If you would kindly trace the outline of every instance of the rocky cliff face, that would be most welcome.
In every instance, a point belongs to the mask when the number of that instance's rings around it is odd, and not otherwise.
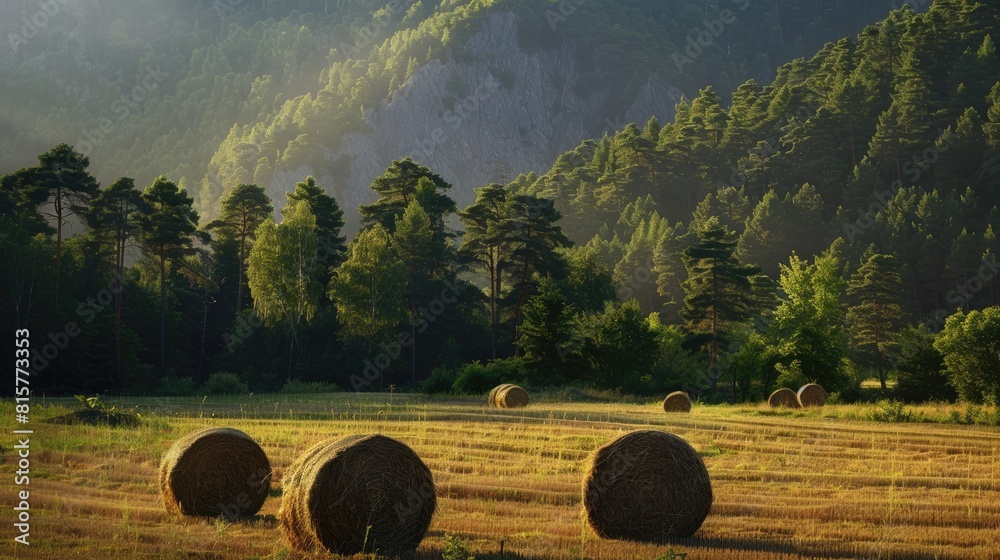
[[[420,68],[396,94],[376,108],[365,110],[370,132],[345,136],[337,152],[327,152],[327,158],[340,163],[345,175],[340,177],[306,168],[276,173],[269,190],[278,208],[284,204],[284,192],[294,190],[294,183],[312,173],[322,185],[333,185],[333,193],[345,210],[349,227],[356,225],[356,207],[376,199],[368,185],[393,162],[407,155],[441,175],[455,187],[451,195],[461,208],[474,200],[473,188],[531,171],[544,172],[558,155],[585,140],[622,127],[633,120],[641,125],[654,114],[663,122],[672,119],[674,104],[680,99],[681,91],[651,74],[644,86],[628,98],[621,113],[606,117],[606,103],[622,85],[600,81],[600,63],[596,63],[597,87],[580,87],[581,72],[575,47],[566,43],[559,49],[527,53],[519,47],[516,14],[509,12],[489,14],[465,45],[460,60],[434,61]]]

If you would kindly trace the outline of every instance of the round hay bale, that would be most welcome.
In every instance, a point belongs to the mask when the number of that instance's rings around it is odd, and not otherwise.
[[[511,384],[502,384],[493,388],[490,392],[488,396],[488,407],[497,407],[496,397],[499,392],[513,385]]]
[[[690,412],[692,404],[690,399],[687,393],[682,391],[676,391],[669,394],[663,401],[663,410],[668,413],[675,412],[679,412],[683,413]]]
[[[495,398],[497,408],[522,408],[528,405],[529,399],[529,394],[522,388],[515,385],[509,385],[498,392]]]
[[[797,398],[798,402],[801,407],[819,407],[825,404],[827,397],[827,393],[819,384],[810,383],[800,388],[797,394]]]
[[[788,408],[799,408],[798,396],[795,392],[788,388],[782,388],[773,392],[768,399],[769,406],[773,408],[779,408],[783,407]]]
[[[345,557],[366,551],[391,556],[416,549],[426,533],[437,505],[432,472],[406,444],[382,435],[357,435],[324,442],[303,453],[285,472],[283,478],[283,496],[279,514],[282,531],[294,549],[309,552],[322,548]]]
[[[191,433],[176,441],[162,458],[159,470],[159,486],[167,510],[191,516],[223,517],[230,521],[253,516],[259,511],[268,495],[272,470],[264,451],[251,437],[241,431],[229,428],[210,428]]]
[[[590,468],[583,484],[583,502],[589,525],[602,538],[652,542],[662,542],[668,539],[689,537],[697,531],[708,514],[713,500],[711,484],[707,469],[695,450],[683,438],[661,431],[642,430],[629,433],[603,446],[593,455]]]

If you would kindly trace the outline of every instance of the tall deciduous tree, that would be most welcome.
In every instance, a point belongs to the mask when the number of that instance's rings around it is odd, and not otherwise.
[[[770,332],[772,344],[779,348],[787,372],[797,363],[801,372],[809,378],[785,379],[790,383],[814,381],[831,388],[840,386],[841,361],[845,354],[846,340],[844,333],[844,311],[841,305],[841,298],[844,292],[842,240],[838,240],[810,263],[793,254],[788,264],[781,267],[780,287],[783,295],[774,315],[774,325]]]
[[[279,225],[270,220],[265,220],[256,231],[256,242],[250,250],[248,274],[248,281],[256,313],[269,325],[283,324],[288,331],[290,340],[288,379],[292,376],[294,350],[298,329],[303,319],[310,321],[316,313],[319,298],[322,292],[322,285],[317,282],[314,275],[317,251],[316,219],[305,201],[290,198],[282,212],[283,220]]]
[[[408,271],[393,245],[391,236],[379,223],[368,229],[360,232],[348,249],[348,255],[330,286],[330,296],[335,303],[342,326],[342,332],[346,338],[366,341],[369,356],[376,344],[384,341],[392,328],[406,320],[407,314],[406,290],[409,278]]]
[[[996,357],[1000,352],[1000,307],[991,307],[980,311],[973,311],[968,314],[960,312],[948,317],[944,329],[936,338],[934,346],[943,356],[945,366],[952,383],[962,399],[976,403],[986,402],[995,405],[1000,402],[1000,371],[996,366]]]
[[[310,176],[303,182],[297,183],[294,191],[287,196],[291,200],[305,200],[316,219],[316,230],[319,248],[317,270],[320,275],[319,279],[325,286],[333,275],[329,272],[343,261],[345,249],[345,238],[340,234],[344,225],[344,215],[335,198],[325,193],[322,188],[317,185],[314,178]]]
[[[160,364],[161,374],[165,372],[166,356],[166,310],[167,264],[171,265],[171,272],[181,263],[184,257],[193,253],[193,242],[197,227],[198,215],[193,206],[194,200],[174,183],[161,176],[143,191],[142,197],[149,210],[141,220],[142,231],[140,240],[145,252],[156,260],[159,271],[160,315]]]

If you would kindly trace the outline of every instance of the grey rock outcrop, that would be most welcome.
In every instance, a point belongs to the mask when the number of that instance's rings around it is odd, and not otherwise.
[[[674,107],[682,92],[650,73],[645,84],[622,106],[627,107],[612,117],[601,116],[602,110],[620,85],[589,76],[597,87],[579,87],[580,76],[574,44],[567,42],[558,48],[525,53],[518,44],[517,19],[513,11],[486,15],[479,30],[463,46],[462,56],[443,62],[435,60],[421,67],[395,95],[365,113],[370,132],[347,135],[330,158],[346,163],[350,173],[340,177],[299,168],[295,174],[277,173],[269,190],[279,206],[284,202],[274,195],[294,189],[294,182],[310,172],[333,192],[345,210],[349,227],[357,223],[355,208],[376,199],[368,185],[395,160],[407,155],[427,166],[455,186],[452,196],[461,208],[474,200],[474,188],[530,171],[545,172],[559,154],[578,145],[582,140],[618,130],[631,121],[641,125],[654,114],[663,122],[672,119]]]

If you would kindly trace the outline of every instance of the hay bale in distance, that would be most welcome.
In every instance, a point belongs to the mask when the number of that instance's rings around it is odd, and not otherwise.
[[[768,399],[769,406],[773,408],[779,408],[783,407],[790,408],[799,408],[800,406],[798,400],[797,394],[789,388],[782,388],[773,392]]]
[[[682,391],[675,391],[666,396],[663,402],[663,408],[666,413],[679,412],[683,413],[690,412],[692,404],[690,399],[687,393]]]
[[[528,405],[529,399],[529,394],[522,388],[515,385],[509,385],[498,392],[495,398],[497,408],[522,408]]]
[[[697,531],[708,514],[713,500],[711,484],[707,469],[695,450],[683,438],[661,431],[641,430],[626,434],[603,446],[594,454],[583,484],[583,502],[589,526],[602,538],[652,542],[662,542],[668,539],[689,537]]]
[[[302,454],[283,474],[283,496],[279,514],[282,531],[294,549],[309,552],[322,548],[345,557],[366,551],[391,556],[416,549],[425,535],[436,507],[435,488],[431,472],[417,455],[405,444],[383,435],[355,435],[321,443]]]
[[[810,383],[800,388],[797,394],[797,398],[798,402],[801,407],[819,407],[824,405],[828,396],[826,391],[818,384]]]
[[[191,516],[223,517],[230,521],[253,516],[259,511],[268,495],[272,470],[264,451],[251,437],[241,431],[229,428],[210,428],[191,433],[176,441],[162,458],[159,470],[159,486],[167,510]]]
[[[496,397],[500,391],[501,391],[509,387],[513,385],[509,384],[502,384],[493,388],[490,392],[488,396],[488,407],[494,408],[498,406],[497,404]]]

